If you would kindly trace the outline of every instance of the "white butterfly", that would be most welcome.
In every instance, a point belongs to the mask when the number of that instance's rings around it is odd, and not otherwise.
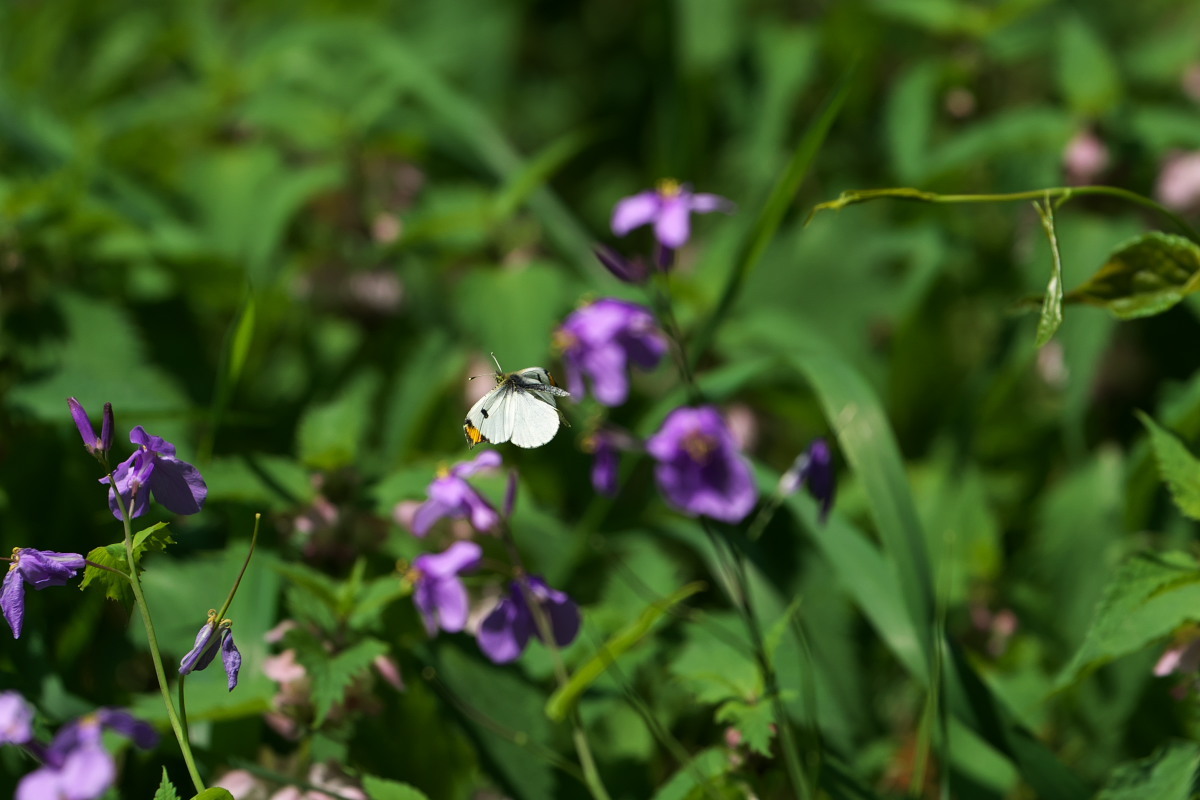
[[[532,367],[504,374],[497,360],[496,385],[468,411],[463,428],[470,449],[483,441],[497,444],[508,442],[523,448],[538,447],[547,443],[554,437],[561,423],[566,424],[556,404],[555,397],[570,397],[569,393],[558,386],[548,371],[541,367]]]

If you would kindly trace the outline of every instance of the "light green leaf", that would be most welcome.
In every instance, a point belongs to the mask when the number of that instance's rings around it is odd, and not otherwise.
[[[367,775],[362,778],[368,796],[373,800],[429,800],[425,794],[408,784]]]
[[[357,676],[367,669],[375,658],[387,652],[387,645],[376,639],[364,639],[351,647],[331,657],[322,644],[313,637],[295,638],[289,636],[287,642],[295,644],[298,661],[306,668],[312,680],[315,713],[314,727],[320,727],[334,705],[342,701],[347,690]]]
[[[770,756],[770,744],[773,737],[774,716],[771,703],[761,699],[754,702],[748,702],[737,699],[732,699],[722,704],[717,710],[715,716],[716,721],[732,725],[741,733],[744,743],[752,750],[764,756]]]
[[[133,602],[132,590],[127,577],[129,572],[124,543],[119,542],[105,546],[96,547],[87,554],[87,560],[101,566],[87,566],[80,587],[84,589],[93,584],[103,588],[107,598],[128,604]],[[140,575],[142,570],[141,559],[148,552],[161,552],[169,544],[175,543],[167,530],[169,523],[159,522],[135,535],[133,553]],[[115,569],[120,575],[110,571]]]
[[[1151,417],[1139,411],[1137,415],[1149,431],[1152,445],[1161,476],[1168,486],[1175,503],[1184,514],[1200,521],[1200,462],[1176,436],[1158,425]]]
[[[212,787],[194,796],[191,800],[237,800],[228,790],[218,787]]]
[[[1177,304],[1186,296],[1200,289],[1200,247],[1184,237],[1158,232],[1152,232],[1134,238],[1118,247],[1103,266],[1086,283],[1066,294],[1065,301],[1105,307],[1119,319],[1130,319],[1158,314]]]
[[[1177,551],[1160,554],[1139,554],[1120,565],[1104,593],[1084,642],[1056,682],[1059,689],[1069,686],[1104,664],[1122,656],[1138,651],[1154,641],[1169,634],[1184,622],[1200,619],[1200,566],[1192,556]]]
[[[1147,758],[1116,767],[1103,790],[1097,795],[1096,800],[1186,800],[1194,796],[1193,788],[1197,773],[1200,768],[1200,744],[1193,742],[1173,742]]]
[[[688,800],[696,795],[695,790],[706,785],[714,779],[732,770],[732,765],[728,750],[722,747],[714,747],[698,753],[679,769],[671,779],[661,786],[654,796],[652,800]]]
[[[704,589],[706,584],[694,581],[646,608],[638,619],[612,637],[600,648],[599,652],[577,669],[567,682],[552,694],[545,706],[547,716],[554,721],[561,721],[567,717],[584,691],[593,683],[622,655],[641,641],[650,631],[658,620],[675,606]]]
[[[153,800],[180,800],[179,796],[176,789],[170,781],[165,766],[162,770],[162,775],[160,784],[155,793]]]
[[[379,383],[378,376],[371,372],[364,372],[352,379],[333,400],[321,405],[311,407],[301,419],[297,432],[299,455],[304,464],[317,469],[331,471],[350,464],[358,458],[365,434],[371,423],[371,406]]]

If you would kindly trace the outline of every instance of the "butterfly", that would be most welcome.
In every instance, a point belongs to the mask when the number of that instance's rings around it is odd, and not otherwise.
[[[561,423],[567,424],[556,404],[556,397],[570,397],[569,393],[557,385],[552,375],[542,367],[532,367],[505,374],[497,361],[496,386],[469,409],[463,425],[464,434],[470,449],[484,441],[496,444],[508,442],[523,448],[539,447],[547,443],[554,437]]]

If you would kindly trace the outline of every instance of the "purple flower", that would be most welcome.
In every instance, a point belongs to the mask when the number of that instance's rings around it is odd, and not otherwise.
[[[623,282],[636,285],[644,284],[649,276],[649,268],[641,258],[626,259],[613,249],[603,245],[595,245],[593,249],[594,254],[606,269],[617,278]]]
[[[591,476],[594,491],[609,497],[616,496],[618,489],[618,469],[620,452],[634,448],[636,444],[632,437],[623,431],[608,428],[599,430],[584,438],[582,449],[593,454],[594,458]]]
[[[148,508],[150,494],[167,509],[178,514],[193,514],[201,511],[207,496],[207,487],[198,470],[192,465],[177,458],[174,445],[160,437],[148,435],[140,425],[131,430],[130,441],[139,448],[114,471],[116,486],[132,519],[141,516]],[[110,486],[108,502],[115,517],[123,518],[114,492]],[[110,481],[107,476],[99,481],[106,484]]]
[[[237,685],[242,659],[234,641],[231,629],[232,621],[225,619],[218,622],[215,610],[210,610],[208,619],[197,634],[193,648],[182,658],[179,670],[179,675],[186,675],[194,671],[204,670],[214,659],[217,651],[221,651],[224,667],[228,681],[228,690],[232,691]]]
[[[433,525],[442,518],[468,518],[475,530],[488,531],[495,527],[500,518],[495,509],[464,479],[482,470],[499,467],[503,460],[497,451],[485,451],[472,461],[462,462],[448,469],[439,470],[438,476],[430,485],[428,491],[429,499],[418,507],[413,517],[412,532],[419,537],[425,536]]]
[[[33,710],[21,695],[14,691],[0,692],[0,744],[25,745],[33,739],[32,721],[33,717]]]
[[[86,563],[84,557],[78,554],[36,550],[32,548],[14,548],[10,567],[0,590],[0,607],[14,634],[14,638],[19,638],[23,629],[24,606],[24,584],[28,583],[38,590],[51,586],[65,585]]]
[[[468,541],[457,541],[441,554],[426,554],[418,557],[412,562],[415,574],[414,601],[430,636],[435,636],[439,627],[448,632],[462,631],[466,624],[469,610],[469,602],[467,592],[458,576],[463,572],[478,568],[483,550],[478,544]]]
[[[537,621],[527,602],[527,592],[534,599],[549,625],[555,644],[560,647],[570,644],[579,632],[581,621],[578,607],[568,595],[552,588],[540,577],[531,575],[511,583],[509,592],[482,621],[477,632],[477,639],[482,651],[493,663],[505,663],[517,659],[524,650],[531,636],[542,638]]]
[[[583,377],[587,374],[597,400],[608,407],[619,406],[627,399],[629,388],[627,369],[630,361],[647,371],[655,367],[667,350],[667,342],[659,330],[650,311],[641,305],[613,298],[603,298],[573,311],[554,335],[566,362],[568,389],[573,395],[582,395],[584,391]]]
[[[836,488],[831,449],[823,438],[818,438],[813,441],[807,451],[800,454],[781,478],[779,486],[780,493],[785,496],[796,491],[807,483],[810,492],[817,498],[821,505],[820,519],[823,523],[827,518],[833,504]]]
[[[623,236],[633,229],[650,223],[654,224],[656,239],[662,247],[673,250],[682,247],[690,237],[690,213],[709,213],[715,211],[731,212],[735,208],[729,200],[714,194],[693,194],[688,185],[669,179],[663,179],[656,188],[623,199],[615,206],[611,223],[612,229],[616,235]]]
[[[23,778],[17,788],[14,800],[95,800],[107,792],[115,780],[116,766],[114,759],[104,748],[101,739],[103,729],[113,730],[132,739],[141,748],[153,748],[159,737],[150,725],[121,710],[105,708],[69,723],[60,730],[49,747],[44,749],[43,766]]]
[[[690,515],[703,515],[732,524],[745,518],[757,502],[757,490],[748,464],[738,451],[732,436],[716,409],[710,406],[696,408],[682,407],[670,413],[658,432],[646,442],[647,451],[658,461],[655,472],[658,485],[670,504]]]
[[[114,423],[111,403],[105,403],[102,420],[102,434],[97,437],[86,412],[76,398],[72,397],[68,399],[69,409],[86,448],[91,455],[104,455],[111,449]]]

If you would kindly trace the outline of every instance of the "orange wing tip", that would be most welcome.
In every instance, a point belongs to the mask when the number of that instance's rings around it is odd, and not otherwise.
[[[464,434],[470,449],[482,442],[484,439],[481,430],[471,425],[469,421],[464,423],[463,428]]]

